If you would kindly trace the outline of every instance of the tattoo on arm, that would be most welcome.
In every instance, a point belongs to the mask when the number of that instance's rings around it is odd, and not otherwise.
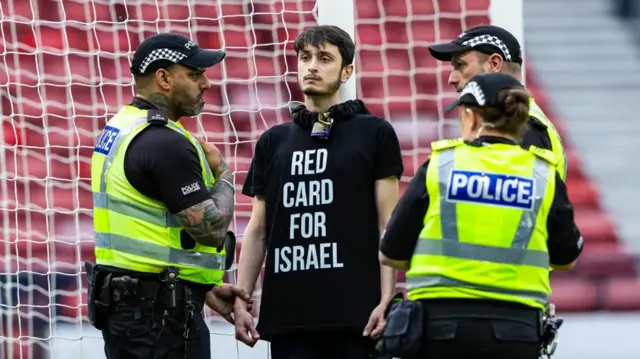
[[[197,242],[204,245],[215,247],[220,246],[223,242],[232,219],[235,208],[235,191],[233,187],[223,181],[216,181],[211,193],[211,198],[190,207],[176,214],[176,216],[183,226],[185,231]],[[232,175],[229,170],[225,170],[220,174],[219,179],[224,179],[230,182],[232,181]]]

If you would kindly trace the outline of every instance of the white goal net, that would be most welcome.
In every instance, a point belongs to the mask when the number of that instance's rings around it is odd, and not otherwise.
[[[133,51],[145,37],[160,32],[177,32],[189,36],[204,48],[224,48],[228,54],[224,62],[206,73],[214,84],[206,95],[205,112],[197,119],[184,119],[184,127],[217,143],[233,167],[238,190],[244,181],[257,137],[268,127],[288,120],[288,103],[302,100],[295,83],[296,60],[291,43],[304,28],[317,24],[317,0],[0,0],[0,108],[2,112],[0,139],[0,358],[12,359],[77,358],[104,358],[101,335],[86,323],[86,285],[83,262],[93,258],[90,178],[90,158],[95,139],[107,119],[134,96],[129,68]],[[428,154],[431,140],[457,135],[456,121],[444,121],[442,104],[452,98],[447,81],[449,66],[436,64],[427,51],[428,44],[453,39],[465,28],[489,21],[489,0],[356,0],[355,38],[358,47],[356,68],[358,97],[363,98],[372,113],[385,117],[394,125],[401,141],[405,161],[404,186]],[[231,326],[211,318],[213,356],[229,358],[267,358],[266,344],[252,349],[236,344]],[[250,200],[239,194],[234,230],[241,236],[250,213]]]

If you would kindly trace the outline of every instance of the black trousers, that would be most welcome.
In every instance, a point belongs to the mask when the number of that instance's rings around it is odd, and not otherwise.
[[[494,302],[478,302],[456,301],[442,302],[424,301],[427,317],[421,351],[415,359],[449,359],[453,358],[496,359],[538,359],[540,355],[541,341],[539,318],[537,311],[526,307]]]
[[[102,331],[105,344],[106,359],[200,359],[210,359],[210,333],[202,315],[202,306],[198,304],[191,310],[185,308],[184,304],[179,305],[175,308],[166,309],[161,306],[154,306],[150,300],[142,302],[138,312],[135,307],[119,306],[113,308]]]
[[[281,335],[271,340],[271,359],[383,359],[387,359],[377,355],[374,348],[375,344],[373,340],[363,337],[361,333],[351,332],[343,332],[314,331],[295,334]]]

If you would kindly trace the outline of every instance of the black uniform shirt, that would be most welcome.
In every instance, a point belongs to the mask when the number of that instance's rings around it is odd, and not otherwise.
[[[532,145],[546,150],[554,151],[551,140],[548,135],[547,126],[538,120],[533,117],[529,117],[524,127],[524,130],[522,134],[521,147],[527,149]]]
[[[274,126],[263,133],[257,143],[254,157],[243,190],[245,195],[262,197],[266,203],[266,229],[268,244],[258,329],[263,339],[304,330],[348,330],[361,333],[371,312],[380,301],[380,279],[377,255],[380,237],[375,199],[374,185],[376,180],[402,175],[403,167],[398,139],[391,125],[383,119],[369,115],[361,101],[349,101],[332,107],[331,112],[335,122],[327,140],[311,138],[311,128],[318,116],[306,110],[294,111],[294,122]]]
[[[426,174],[429,161],[427,160],[421,167],[416,175],[412,180],[396,208],[388,225],[381,244],[381,250],[384,255],[393,260],[410,260],[424,224],[424,219],[429,203],[429,198],[426,187]],[[556,182],[555,195],[549,215],[547,224],[548,236],[548,244],[550,263],[554,265],[565,265],[574,261],[582,251],[582,239],[579,231],[574,222],[573,206],[569,200],[566,187],[556,172]],[[515,143],[506,139],[487,136],[482,136],[476,141],[488,143]]]
[[[126,152],[124,168],[126,177],[134,188],[147,197],[163,202],[171,213],[176,213],[202,202],[210,197],[204,184],[201,168],[197,151],[185,136],[165,126],[149,126],[132,140]],[[147,101],[136,97],[131,104],[139,109],[155,109],[154,105]],[[199,186],[193,186],[196,182]],[[189,191],[183,191],[183,187]]]
[[[202,202],[210,197],[206,189],[202,175],[202,170],[196,150],[185,136],[165,126],[148,126],[132,140],[125,154],[124,169],[126,178],[135,189],[149,198],[163,202],[171,213],[176,213]],[[135,97],[130,105],[142,109],[157,109],[153,104],[143,99]],[[185,281],[191,287],[201,292],[198,299],[203,300],[203,295],[211,286],[202,285]],[[130,271],[112,267],[107,267],[109,271],[119,274],[137,275]],[[189,238],[187,234],[183,232],[184,237]],[[195,182],[199,186],[192,186]],[[183,192],[183,188],[189,188]]]

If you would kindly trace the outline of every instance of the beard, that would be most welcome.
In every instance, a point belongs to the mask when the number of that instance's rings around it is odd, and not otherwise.
[[[341,86],[340,75],[338,75],[338,78],[334,81],[328,84],[325,89],[307,88],[303,88],[301,81],[298,82],[298,86],[300,90],[304,95],[312,97],[327,96],[332,95],[339,90],[340,86]]]
[[[172,92],[174,93],[173,100],[174,107],[176,110],[176,119],[184,116],[189,117],[193,117],[199,115],[203,111],[205,102],[203,100],[203,95],[202,93],[196,96],[191,96],[186,89],[179,85],[175,85]]]

